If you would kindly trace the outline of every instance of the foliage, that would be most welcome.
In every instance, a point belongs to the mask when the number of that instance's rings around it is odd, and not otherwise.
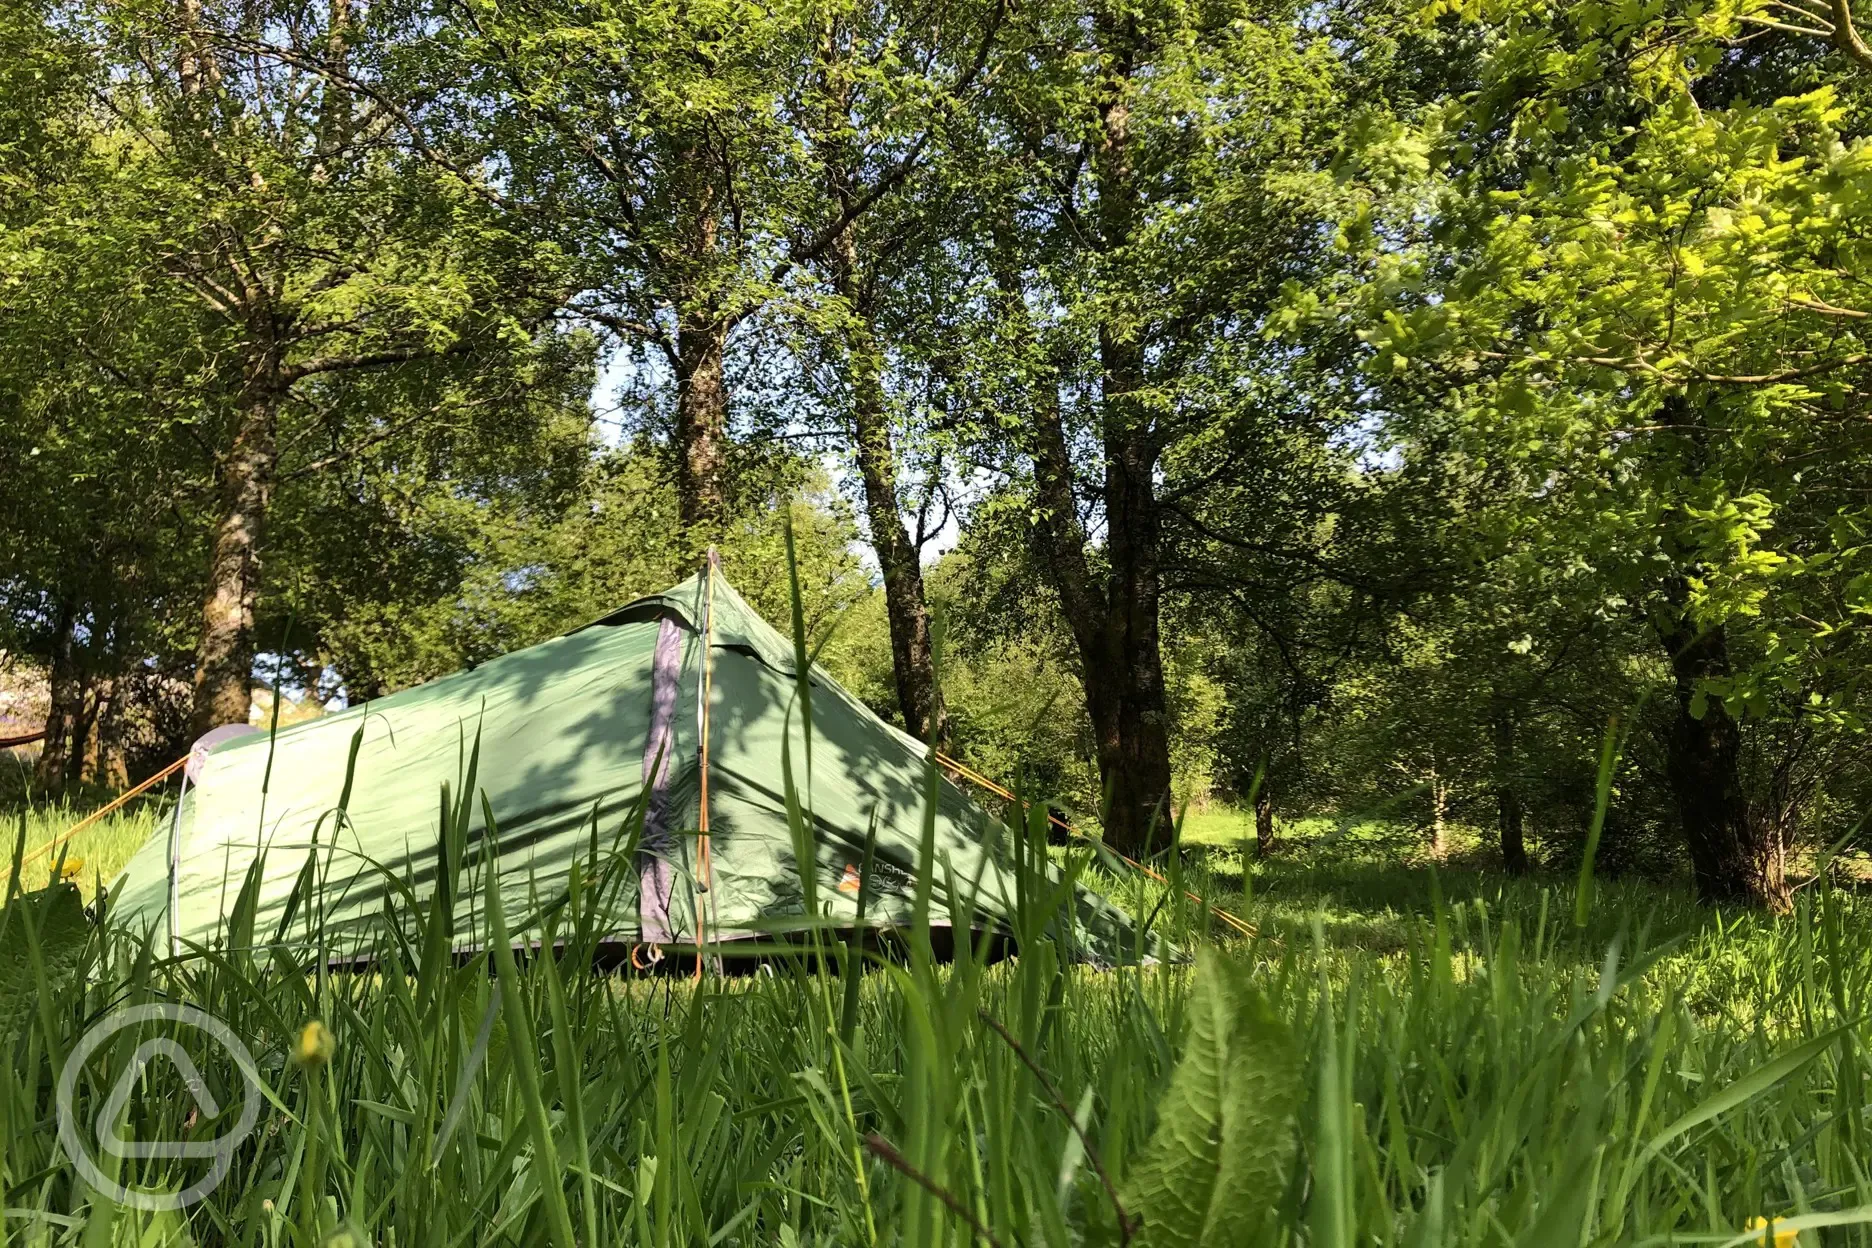
[[[1765,865],[1849,834],[1872,787],[1864,703],[1868,512],[1863,437],[1868,59],[1849,14],[1797,0],[1615,8],[1588,0],[1179,5],[950,0],[937,15],[895,4],[669,5],[116,0],[9,8],[0,42],[0,648],[45,668],[92,779],[112,780],[179,752],[217,681],[230,719],[257,678],[317,697],[373,697],[566,630],[687,573],[712,544],[769,615],[785,616],[781,517],[800,533],[813,644],[875,708],[900,714],[910,603],[946,617],[949,743],[959,759],[1123,834],[1107,803],[1147,781],[1183,808],[1256,796],[1267,820],[1378,809],[1426,824],[1525,819],[1537,860],[1576,857],[1591,810],[1596,744],[1613,715],[1632,726],[1612,796],[1607,851],[1632,866],[1697,869],[1698,790],[1718,790],[1764,876],[1742,892],[1783,905]],[[899,603],[874,602],[890,564]]]
[[[1772,837],[1837,836],[1846,828],[1819,823],[1830,786],[1809,768],[1820,757],[1857,769],[1863,756],[1855,605],[1865,522],[1853,412],[1865,402],[1856,289],[1862,278],[1863,69],[1845,57],[1799,59],[1815,46],[1759,9],[1662,6],[1616,13],[1601,6],[1533,4],[1447,10],[1482,25],[1490,42],[1473,93],[1426,111],[1418,126],[1377,136],[1361,158],[1407,168],[1408,193],[1350,219],[1341,242],[1363,275],[1346,305],[1359,307],[1371,372],[1438,395],[1403,424],[1504,491],[1475,527],[1519,588],[1568,604],[1568,614],[1622,630],[1636,623],[1673,663],[1688,722],[1738,721],[1741,781],[1752,819]],[[1295,287],[1291,306],[1298,325],[1333,305]]]

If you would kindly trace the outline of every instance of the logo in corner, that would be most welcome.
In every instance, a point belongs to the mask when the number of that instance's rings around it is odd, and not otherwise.
[[[201,1201],[215,1190],[232,1168],[235,1152],[256,1126],[263,1099],[258,1072],[249,1050],[225,1023],[202,1010],[178,1003],[154,1003],[133,1007],[105,1018],[82,1036],[62,1067],[56,1089],[57,1122],[60,1144],[88,1186],[125,1208],[149,1211],[178,1211]],[[224,1109],[203,1077],[195,1057],[172,1034],[183,1029],[198,1033],[203,1044],[221,1048],[238,1067],[243,1085],[241,1107],[232,1128],[216,1138],[204,1140],[125,1140],[116,1133],[149,1065],[159,1058],[171,1063],[192,1103],[193,1120],[218,1120]],[[208,1160],[208,1172],[180,1191],[167,1192],[132,1189],[106,1174],[89,1148],[76,1107],[76,1081],[90,1057],[118,1032],[156,1022],[168,1022],[171,1034],[153,1036],[139,1044],[111,1088],[90,1132],[100,1153],[119,1159],[163,1159]]]

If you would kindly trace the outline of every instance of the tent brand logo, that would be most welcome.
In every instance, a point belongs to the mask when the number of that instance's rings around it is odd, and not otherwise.
[[[862,885],[861,875],[855,865],[847,863],[837,889],[842,893],[850,895],[858,894]]]
[[[224,1023],[199,1009],[173,1002],[136,1006],[106,1018],[83,1034],[62,1068],[56,1090],[59,1141],[80,1174],[93,1189],[124,1207],[149,1211],[176,1211],[197,1203],[213,1192],[231,1170],[235,1152],[256,1126],[262,1099],[259,1076],[249,1050]],[[192,1103],[188,1122],[211,1123],[225,1111],[197,1064],[218,1046],[240,1072],[242,1102],[233,1127],[214,1139],[146,1140],[124,1139],[117,1133],[134,1096],[149,1093],[141,1087],[145,1070],[160,1061],[170,1064]],[[76,1083],[88,1060],[119,1032],[157,1022],[170,1025],[138,1044],[116,1079],[90,1128],[99,1153],[121,1161],[150,1159],[208,1161],[208,1172],[177,1192],[132,1189],[110,1176],[92,1155],[76,1105]]]

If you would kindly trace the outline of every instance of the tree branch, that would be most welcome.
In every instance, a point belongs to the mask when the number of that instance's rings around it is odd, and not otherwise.
[[[1838,307],[1817,299],[1808,299],[1789,297],[1787,302],[1794,306],[1823,315],[1842,318],[1859,319],[1872,318],[1872,313],[1865,310]]]
[[[982,35],[972,62],[944,95],[929,123],[900,158],[889,166],[871,185],[858,195],[820,232],[792,250],[787,260],[777,268],[773,280],[777,284],[791,267],[815,261],[878,202],[904,182],[917,167],[939,124],[947,118],[984,72],[1007,14],[1007,0],[1001,0],[995,7]]]
[[[280,475],[282,480],[291,480],[308,476],[355,457],[371,447],[393,438],[433,415],[437,409],[432,407],[418,412],[397,423],[350,447],[310,462]]]
[[[280,372],[281,387],[289,386],[309,376],[325,373],[360,370],[394,365],[420,359],[436,359],[465,354],[472,349],[472,341],[462,338],[440,348],[415,346],[360,353],[355,355],[316,357],[299,364],[286,366]]]
[[[1856,30],[1849,0],[1832,0],[1833,40],[1839,49],[1864,68],[1872,68],[1872,46],[1868,46]]]
[[[1203,537],[1234,549],[1282,561],[1298,563],[1313,568],[1330,580],[1379,598],[1378,587],[1338,567],[1328,560],[1306,551],[1276,547],[1225,534],[1195,517],[1179,503],[1170,503],[1164,507]]]

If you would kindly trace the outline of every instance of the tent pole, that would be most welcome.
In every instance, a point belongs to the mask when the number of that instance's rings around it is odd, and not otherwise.
[[[189,775],[185,766],[176,806],[172,814],[169,843],[168,918],[171,958],[179,958],[180,953],[177,917],[179,906],[179,880],[180,826],[183,804],[189,785]]]
[[[709,800],[709,769],[710,705],[712,690],[712,653],[714,586],[720,556],[712,545],[707,552],[704,572],[705,596],[702,654],[702,677],[699,712],[699,808],[698,831],[702,898],[697,910],[697,947],[694,978],[700,980],[703,971],[706,936],[706,915],[713,900]]]

